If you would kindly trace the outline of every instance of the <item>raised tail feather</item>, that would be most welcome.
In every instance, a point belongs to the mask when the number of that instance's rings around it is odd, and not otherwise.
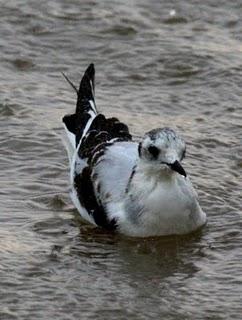
[[[94,65],[91,63],[85,72],[80,84],[79,90],[77,92],[77,100],[75,113],[63,117],[64,124],[68,139],[67,148],[70,163],[72,163],[73,156],[76,154],[82,159],[88,159],[89,163],[92,159],[98,148],[99,153],[113,139],[118,140],[127,141],[132,139],[127,126],[115,118],[107,118],[103,115],[97,113],[94,96],[95,85],[94,81],[95,77],[95,72]],[[67,80],[76,91],[75,87],[69,80]]]
[[[76,109],[74,114],[66,115],[63,117],[63,121],[69,141],[70,145],[71,145],[73,150],[75,150],[84,136],[87,132],[92,122],[95,118],[97,114],[97,111],[95,103],[94,95],[95,85],[94,80],[95,82],[95,71],[94,64],[90,64],[86,70],[82,79],[80,83],[79,89],[77,93],[77,100]],[[69,149],[68,153],[71,151]],[[67,148],[70,149],[70,146]]]

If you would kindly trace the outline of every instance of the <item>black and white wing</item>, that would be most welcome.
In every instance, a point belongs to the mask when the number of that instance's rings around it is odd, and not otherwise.
[[[73,148],[71,159],[71,174],[72,198],[75,205],[83,218],[90,222],[108,229],[116,229],[116,221],[108,214],[107,207],[107,203],[118,201],[122,196],[127,184],[137,157],[137,144],[132,142],[132,138],[126,125],[122,123],[116,118],[107,118],[102,114],[97,113],[94,97],[94,78],[95,72],[93,63],[87,69],[81,81],[79,89],[75,114],[67,115],[63,119],[69,140]]]

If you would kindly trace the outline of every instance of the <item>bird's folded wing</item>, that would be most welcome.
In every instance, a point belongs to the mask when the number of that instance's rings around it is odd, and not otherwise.
[[[102,156],[100,156],[92,170],[92,176],[93,184],[96,196],[98,200],[104,205],[109,202],[118,202],[122,200],[125,195],[125,191],[129,180],[136,162],[138,155],[138,147],[137,143],[133,142],[117,142],[107,148]]]

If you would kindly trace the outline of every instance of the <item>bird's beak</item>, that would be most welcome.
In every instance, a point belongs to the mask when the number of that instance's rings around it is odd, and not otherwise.
[[[168,165],[171,169],[184,176],[185,177],[187,176],[185,171],[179,162],[179,161],[176,160],[174,163],[168,164]]]

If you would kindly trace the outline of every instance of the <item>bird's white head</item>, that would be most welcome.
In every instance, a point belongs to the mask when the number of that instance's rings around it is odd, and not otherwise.
[[[186,173],[180,163],[185,156],[186,148],[185,141],[173,130],[169,128],[159,128],[150,131],[146,133],[142,141],[139,145],[138,152],[139,150],[139,156],[141,160],[144,164],[151,165],[155,169],[164,170],[169,173],[176,172],[186,177]]]

